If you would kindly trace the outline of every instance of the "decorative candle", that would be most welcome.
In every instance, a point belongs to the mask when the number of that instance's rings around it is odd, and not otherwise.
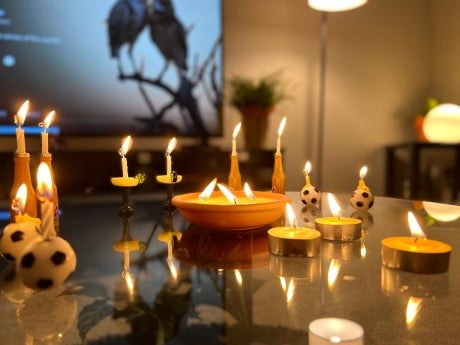
[[[200,192],[199,198],[206,201],[207,200],[208,200],[212,192],[215,188],[217,182],[217,178],[214,178],[201,193]]]
[[[40,202],[41,220],[42,236],[46,239],[52,237],[56,235],[54,227],[54,203],[51,201],[53,193],[52,188],[52,182],[51,173],[47,164],[42,162],[39,165],[37,172],[37,196]]]
[[[348,241],[352,241],[361,238],[361,220],[355,218],[341,217],[342,210],[333,194],[329,193],[328,196],[328,201],[333,217],[322,217],[315,220],[316,228],[322,233],[322,238],[327,240]]]
[[[41,134],[42,142],[42,156],[49,156],[50,154],[48,150],[48,134],[47,130],[50,126],[52,121],[53,121],[55,115],[55,111],[53,109],[47,116],[39,125],[43,127],[43,130]]]
[[[177,142],[177,140],[174,136],[170,141],[168,145],[165,153],[166,159],[166,175],[170,176],[172,171],[172,167],[171,154],[172,152],[176,146]]]
[[[278,130],[278,131],[277,143],[276,154],[281,154],[281,137],[283,133],[286,122],[286,117],[283,117],[283,118],[280,123]]]
[[[382,239],[382,263],[387,267],[415,273],[433,274],[438,273],[442,273],[448,271],[451,251],[452,247],[445,243],[438,241],[427,239],[416,219],[413,213],[409,210],[408,215],[408,221],[412,237],[393,237]]]
[[[360,210],[366,211],[372,207],[374,203],[374,197],[369,187],[365,184],[364,179],[367,173],[368,168],[364,165],[359,172],[360,177],[357,188],[352,194],[350,198],[350,203],[355,209]]]
[[[230,190],[223,185],[219,183],[217,183],[218,188],[220,189],[226,198],[229,202],[234,204],[237,205],[238,203],[236,196],[232,194]]]
[[[236,146],[236,138],[240,130],[241,126],[241,122],[239,122],[235,127],[233,131],[232,138],[232,156],[233,156],[237,155]]]
[[[310,161],[307,161],[306,163],[303,171],[305,176],[305,186],[301,189],[300,194],[300,198],[303,204],[309,206],[318,204],[321,198],[321,194],[319,190],[314,187],[311,183],[309,174],[311,171],[312,167]]]
[[[122,175],[123,178],[127,178],[129,176],[128,173],[128,169],[126,155],[132,145],[132,139],[130,135],[129,135],[123,140],[122,145],[121,149],[120,147],[119,153],[121,157]]]
[[[27,99],[22,105],[19,110],[14,119],[17,126],[16,133],[17,147],[16,154],[17,154],[21,155],[26,153],[24,130],[22,129],[22,125],[23,125],[29,109],[29,102]]]
[[[339,318],[322,318],[312,321],[309,325],[309,345],[322,345],[342,343],[349,345],[364,345],[364,331],[362,326],[350,320]]]
[[[272,176],[272,192],[277,193],[284,194],[285,192],[285,177],[282,158],[282,154],[280,153],[274,155],[274,168]]]
[[[297,227],[296,222],[295,215],[291,205],[286,203],[286,212],[290,226],[278,227],[272,228],[268,230],[270,251],[274,254],[283,256],[294,257],[313,257],[318,255],[320,251],[321,238],[321,234],[318,230],[302,227]]]
[[[18,223],[30,222],[34,223],[38,225],[41,223],[39,218],[32,217],[25,212],[25,208],[28,197],[28,193],[26,184],[22,183],[17,192],[15,197],[12,201],[11,208],[15,215],[15,222]]]

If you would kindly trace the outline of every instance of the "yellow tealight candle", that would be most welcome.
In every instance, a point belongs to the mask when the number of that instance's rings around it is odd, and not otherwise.
[[[295,223],[295,215],[291,205],[286,203],[286,212],[291,226],[276,227],[268,230],[269,241],[269,245],[271,253],[278,255],[292,257],[313,257],[319,255],[321,240],[321,234],[318,230],[302,227],[297,227]]]
[[[322,217],[315,220],[316,227],[321,233],[323,239],[337,241],[353,241],[361,238],[361,220],[356,218],[342,217],[341,215],[342,211],[334,195],[329,193],[328,196],[328,200],[333,216],[331,217]]]
[[[447,271],[449,267],[450,255],[452,248],[450,245],[439,241],[427,239],[416,219],[413,213],[409,211],[408,216],[409,226],[413,237],[393,237],[382,239],[382,263],[387,267],[415,273],[422,273],[427,274],[442,273]]]

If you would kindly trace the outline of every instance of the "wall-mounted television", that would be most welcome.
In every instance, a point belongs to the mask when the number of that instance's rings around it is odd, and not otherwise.
[[[221,1],[211,0],[59,0],[16,0],[0,2],[0,125],[12,125],[14,115],[26,99],[30,100],[31,110],[24,126],[38,125],[50,110],[56,110],[55,124],[63,135],[120,135],[124,134],[161,136],[167,135],[211,137],[222,135],[222,120],[221,116],[223,81],[222,26]]]

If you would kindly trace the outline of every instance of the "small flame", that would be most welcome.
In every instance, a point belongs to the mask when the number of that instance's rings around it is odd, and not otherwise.
[[[208,200],[213,191],[214,191],[217,180],[217,178],[214,178],[207,186],[202,192],[199,196],[199,198],[205,200],[205,201]]]
[[[176,267],[172,258],[168,258],[167,260],[167,264],[170,271],[171,275],[174,280],[176,280],[178,276],[178,271]]]
[[[244,185],[243,189],[245,194],[247,198],[251,200],[255,200],[256,198],[256,197],[249,186],[250,185],[246,182]]]
[[[234,140],[235,140],[240,130],[242,124],[240,121],[235,127],[233,131],[232,138]]]
[[[43,123],[43,127],[45,131],[49,128],[55,116],[55,112],[54,110],[50,112],[49,112],[45,119],[44,119]]]
[[[286,121],[286,117],[283,117],[283,118],[280,123],[278,130],[278,138],[280,138],[283,133],[285,127]]]
[[[360,251],[361,257],[365,258],[367,254],[367,249],[363,240],[361,243],[361,246]]]
[[[122,276],[124,279],[126,283],[127,289],[128,287],[129,294],[131,298],[134,296],[134,280],[131,275],[129,271],[130,270],[124,270],[122,274]]]
[[[366,176],[368,170],[367,166],[363,166],[360,170],[360,171],[359,175],[361,180],[365,178],[364,177]]]
[[[340,260],[336,259],[332,259],[329,266],[327,279],[329,288],[332,288],[335,284],[339,274],[342,267],[342,263]]]
[[[41,197],[46,198],[49,200],[51,200],[53,192],[51,173],[49,167],[45,162],[41,162],[39,165],[37,172],[37,189],[38,193]]]
[[[29,107],[29,100],[26,100],[22,105],[19,110],[15,117],[15,121],[18,126],[21,127],[24,123],[26,117],[28,113]]]
[[[177,140],[174,136],[170,141],[167,147],[166,151],[166,155],[170,155],[175,148],[177,143]]]
[[[22,183],[18,189],[15,197],[13,200],[11,208],[18,214],[23,214],[24,211],[27,198],[27,187],[25,183]]]
[[[311,171],[312,167],[312,166],[310,161],[307,161],[304,168],[304,173],[307,177]]]
[[[235,269],[234,272],[235,278],[239,286],[242,286],[243,280],[241,273],[239,269]]]
[[[426,238],[426,236],[424,232],[422,230],[414,214],[410,211],[409,211],[407,217],[408,215],[408,221],[411,234],[416,240],[422,238]]]
[[[122,157],[124,157],[131,148],[132,146],[132,139],[130,135],[126,136],[128,137],[125,137],[122,143],[122,147],[121,147],[119,152]]]
[[[328,196],[328,203],[332,214],[337,217],[340,218],[342,215],[342,210],[337,200],[333,194],[329,193]]]
[[[288,202],[285,207],[286,215],[287,213],[288,222],[290,226],[296,228],[297,225],[295,213],[292,207]]]
[[[421,304],[423,300],[420,298],[410,296],[406,309],[406,327],[409,329],[413,326],[421,307]]]
[[[235,204],[236,206],[237,202],[237,198],[232,194],[230,190],[223,185],[218,183],[217,184],[218,188],[222,191],[224,195],[230,203]]]

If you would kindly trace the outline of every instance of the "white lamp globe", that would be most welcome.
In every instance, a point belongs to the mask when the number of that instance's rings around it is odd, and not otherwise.
[[[448,144],[455,144],[460,143],[460,106],[449,103],[444,103],[432,108],[427,114],[423,123],[423,130],[426,137],[429,142]]]

